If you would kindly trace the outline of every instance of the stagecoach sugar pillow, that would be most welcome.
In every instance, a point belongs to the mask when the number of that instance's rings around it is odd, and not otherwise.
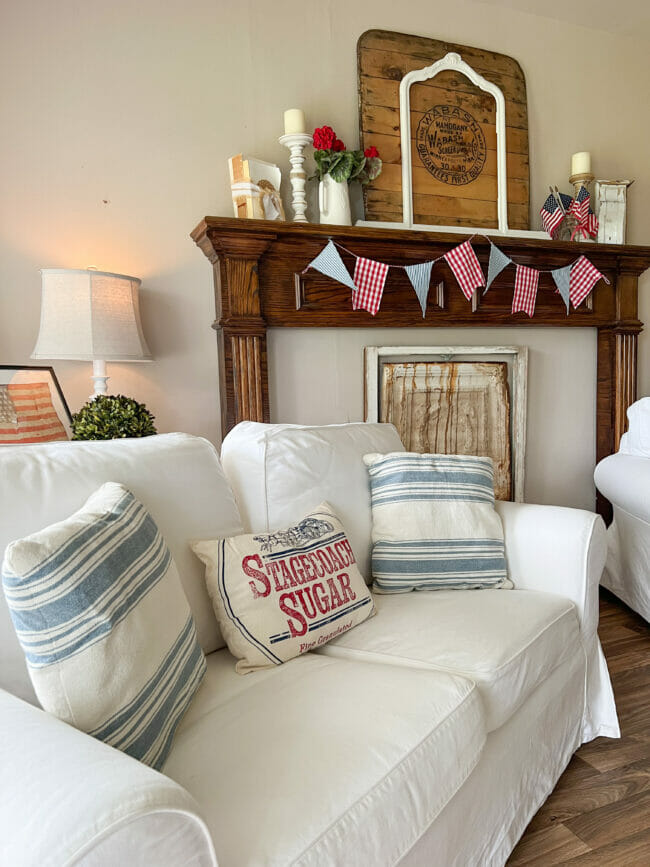
[[[281,531],[190,543],[191,547],[206,566],[206,583],[222,633],[232,654],[238,659],[236,671],[243,673],[280,664],[298,655],[318,647],[368,618],[374,611],[372,597],[357,566],[353,552],[342,525],[328,504],[324,503],[297,524]]]
[[[43,708],[66,722],[159,770],[165,762],[176,728],[200,684],[207,665],[197,640],[194,623],[172,556],[151,515],[132,493],[118,483],[106,483],[90,496],[83,507],[67,519],[8,545],[2,569],[3,585],[16,631],[23,648],[34,687]]]
[[[414,590],[501,588],[512,586],[507,577],[502,522],[494,507],[493,461],[488,457],[409,453],[389,453],[364,455],[370,478],[373,526],[372,572],[374,580],[373,590],[380,593],[402,593]]]

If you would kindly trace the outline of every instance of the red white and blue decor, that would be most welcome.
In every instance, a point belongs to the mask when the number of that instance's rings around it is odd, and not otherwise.
[[[515,262],[494,244],[487,236],[481,235],[490,245],[487,281],[472,245],[473,236],[435,259],[407,265],[387,264],[359,256],[331,239],[321,252],[304,268],[303,273],[312,268],[350,288],[353,309],[364,309],[374,316],[379,310],[390,269],[399,269],[406,272],[425,316],[429,287],[433,265],[444,259],[452,272],[464,296],[469,300],[480,286],[486,293],[497,276],[510,265],[515,265],[515,274],[512,313],[523,311],[531,318],[534,313],[540,273],[550,273],[569,313],[570,305],[576,310],[589,294],[598,280],[610,282],[583,254],[570,264],[561,268],[551,269],[532,268]],[[354,276],[351,276],[340,254],[339,248],[355,259]]]

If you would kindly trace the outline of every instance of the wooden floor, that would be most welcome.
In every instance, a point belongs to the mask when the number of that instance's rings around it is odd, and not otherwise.
[[[610,867],[650,867],[650,627],[608,592],[602,590],[599,632],[613,682],[622,735],[620,740],[600,738],[582,747],[575,755],[554,791],[533,819],[508,862],[508,866],[573,864],[583,867],[606,864]]]

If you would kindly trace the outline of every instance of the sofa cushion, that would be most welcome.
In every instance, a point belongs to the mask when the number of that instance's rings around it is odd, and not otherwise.
[[[343,524],[354,551],[361,574],[370,583],[371,518],[369,481],[362,456],[369,452],[403,451],[403,447],[394,425],[357,423],[325,426],[271,425],[243,421],[227,435],[223,442],[221,454],[225,473],[234,491],[247,532],[273,531],[297,522],[309,511],[325,500],[331,505]]]
[[[622,436],[619,447],[620,453],[645,457],[650,456],[650,397],[644,397],[633,403],[627,410],[628,430]]]
[[[372,559],[373,589],[380,593],[404,593],[417,590],[500,588],[507,582],[503,527],[494,507],[493,461],[488,457],[398,452],[386,454],[369,454],[363,457],[369,473],[372,507]]]
[[[281,666],[238,677],[227,650],[209,655],[205,682],[180,726],[164,772],[194,796],[210,829],[219,864],[311,865],[396,864],[437,816],[477,763],[485,738],[482,705],[471,682],[442,673],[344,661],[308,653]]]
[[[341,523],[328,504],[324,503],[295,525],[272,533],[242,535],[225,539],[193,542],[192,548],[206,566],[206,583],[221,630],[233,655],[238,659],[236,670],[242,674],[281,663],[317,647],[368,618],[374,610],[372,597],[358,569],[351,547]]]
[[[495,730],[507,720],[555,667],[571,655],[583,653],[575,607],[567,598],[538,592],[513,590],[502,594],[474,591],[440,591],[433,594],[375,595],[376,616],[326,645],[319,653],[344,658],[447,671],[469,678],[475,682],[484,701],[487,731]]]
[[[63,519],[82,506],[90,494],[106,481],[122,482],[147,508],[156,522],[174,558],[196,625],[199,641],[205,652],[224,646],[205,585],[203,567],[189,548],[189,538],[211,538],[242,533],[243,529],[234,499],[223,473],[215,447],[205,440],[183,434],[165,434],[138,439],[80,442],[61,442],[42,445],[0,446],[0,475],[3,490],[10,491],[12,496],[0,496],[0,561],[7,544]],[[35,700],[21,649],[12,626],[4,598],[0,593],[0,686],[31,701]]]
[[[66,722],[153,767],[160,769],[170,748],[173,735],[205,672],[204,656],[196,637],[195,627],[171,554],[150,514],[124,486],[107,482],[71,517],[7,546],[2,569],[3,586],[41,707]]]

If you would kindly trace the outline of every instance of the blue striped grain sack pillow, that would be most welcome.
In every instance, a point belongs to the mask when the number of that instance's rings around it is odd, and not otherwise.
[[[173,559],[150,513],[125,487],[108,482],[92,495],[83,507],[69,518],[21,540],[8,545],[2,569],[3,585],[16,631],[23,648],[34,688],[44,710],[159,770],[165,762],[175,730],[205,674],[205,659],[197,640],[194,623]]]
[[[373,524],[372,574],[374,579],[373,590],[382,593],[401,593],[414,590],[497,588],[508,586],[502,523],[494,508],[493,463],[489,457],[408,453],[391,453],[386,455],[370,454],[364,457],[370,480]]]

